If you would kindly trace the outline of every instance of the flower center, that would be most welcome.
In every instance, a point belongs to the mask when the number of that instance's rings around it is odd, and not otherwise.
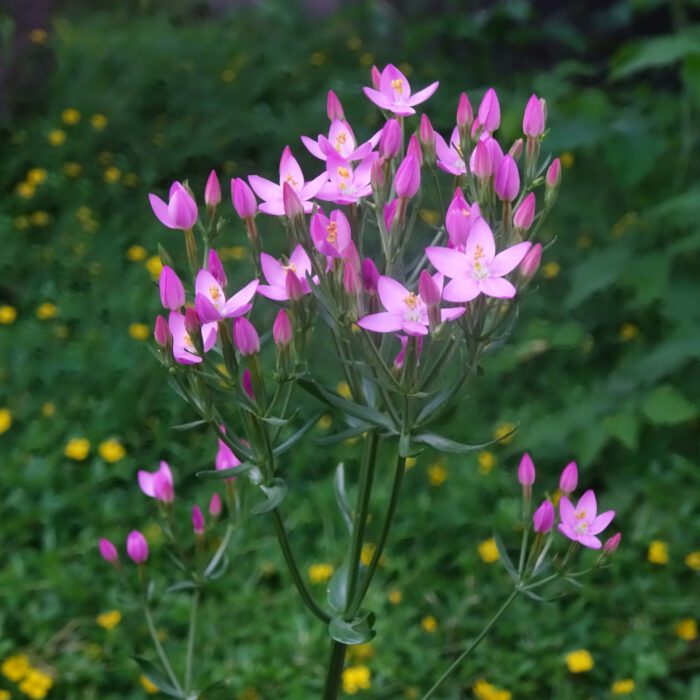
[[[403,93],[403,80],[401,79],[395,79],[391,81],[391,87],[400,95],[404,94]]]
[[[287,174],[286,178],[285,176],[285,181],[291,185],[292,187],[296,189],[298,185],[297,181],[296,181],[292,175],[293,174]]]
[[[219,309],[220,303],[219,305],[219,300],[222,295],[218,287],[212,285],[209,289],[209,295],[215,308]]]
[[[473,275],[475,279],[481,280],[487,278],[489,275],[488,267],[485,266],[482,261],[485,256],[483,248],[480,244],[477,244],[474,253]]]
[[[349,173],[348,169],[340,165],[337,169],[337,173],[341,178],[346,179],[350,177],[350,173]]]
[[[409,309],[415,309],[417,306],[418,300],[417,296],[414,292],[410,292],[403,300],[406,305]]]
[[[295,274],[297,274],[297,270],[296,266],[293,262],[289,262],[287,265],[283,265],[283,269],[286,271],[290,271],[290,270]]]
[[[584,510],[580,511],[577,511],[575,515],[576,519],[578,520],[582,520],[586,518],[586,511]]]
[[[326,228],[327,232],[327,242],[335,244],[337,240],[337,222],[331,221]]]
[[[336,136],[335,141],[335,150],[339,152],[342,146],[346,144],[347,136],[346,132],[341,132]]]

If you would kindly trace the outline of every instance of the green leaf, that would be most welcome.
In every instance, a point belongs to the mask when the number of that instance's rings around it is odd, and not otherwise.
[[[499,560],[502,564],[513,581],[517,582],[519,578],[518,572],[507,551],[499,533],[495,532],[494,534],[494,538],[499,555]]]
[[[349,532],[352,532],[353,527],[352,512],[347,497],[345,485],[345,476],[344,463],[340,462],[337,466],[334,477],[334,487],[337,503]]]
[[[178,431],[185,431],[190,430],[201,425],[208,425],[210,421],[206,420],[198,420],[178,425],[172,426],[172,429]]]
[[[193,581],[181,581],[170,586],[165,590],[169,593],[177,592],[187,590],[191,590],[199,588],[199,584],[198,584]]]
[[[348,565],[345,561],[334,573],[328,584],[327,591],[327,601],[331,609],[339,613],[346,608],[347,600]]]
[[[329,624],[329,633],[332,638],[337,641],[349,645],[355,645],[365,643],[374,638],[376,632],[371,628],[375,617],[371,614],[355,619],[349,622],[340,617],[336,617],[332,618]]]
[[[484,443],[476,445],[471,445],[460,443],[435,433],[427,432],[414,435],[413,439],[418,442],[428,445],[442,452],[446,452],[462,454],[484,449],[498,442],[498,440],[494,440]]]
[[[176,267],[174,266],[173,260],[171,256],[164,246],[160,243],[158,243],[158,251],[159,257],[162,263],[172,268]]]
[[[603,421],[603,425],[610,436],[617,439],[630,450],[636,450],[638,446],[638,441],[640,425],[639,420],[635,414],[631,412],[621,412],[607,417]]]
[[[286,496],[288,488],[285,482],[280,477],[275,477],[270,485],[260,485],[260,488],[266,496],[266,500],[252,507],[250,513],[258,515],[264,514],[278,507],[282,502]]]
[[[687,399],[683,394],[670,384],[666,384],[658,387],[648,394],[642,404],[642,410],[648,420],[657,425],[674,425],[685,422],[696,417],[698,413],[696,405]]]
[[[251,462],[243,462],[235,467],[219,470],[206,470],[197,472],[196,475],[200,478],[208,480],[219,480],[236,477],[246,473],[259,465]]]
[[[172,697],[179,698],[183,698],[182,693],[177,690],[166,680],[165,675],[154,663],[145,658],[137,656],[132,656],[132,658],[138,665],[141,671],[146,678],[162,692]]]
[[[294,434],[285,441],[273,449],[273,454],[276,456],[283,454],[297,444],[316,423],[320,416],[320,414],[316,414]]]
[[[564,306],[568,309],[574,308],[596,292],[609,286],[618,279],[632,255],[632,251],[627,247],[606,250],[590,256],[573,269],[571,280],[571,290],[564,300]]]
[[[328,446],[333,445],[363,434],[374,427],[367,423],[362,423],[358,425],[335,434],[316,439],[315,443],[320,446]]]

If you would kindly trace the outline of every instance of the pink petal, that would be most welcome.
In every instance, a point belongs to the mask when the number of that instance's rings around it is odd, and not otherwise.
[[[465,312],[467,308],[461,307],[455,307],[451,308],[446,308],[441,310],[441,318],[442,322],[452,321],[462,316]]]
[[[318,142],[306,136],[301,136],[301,140],[309,152],[315,157],[321,160],[325,160],[326,156],[319,146]]]
[[[267,285],[259,285],[257,289],[257,293],[269,299],[277,301],[287,301],[288,296],[284,287]]]
[[[161,198],[153,194],[149,194],[149,201],[152,208],[153,212],[162,224],[163,224],[169,228],[176,228],[171,224],[168,206]]]
[[[289,259],[292,264],[296,267],[296,272],[297,276],[303,279],[307,273],[311,273],[311,262],[309,257],[302,245],[298,244],[292,253]]]
[[[259,211],[270,215],[277,216],[283,216],[285,215],[283,199],[277,200],[271,200],[264,202],[260,203],[258,207]]]
[[[490,266],[491,275],[502,276],[509,273],[519,265],[530,249],[532,244],[529,242],[523,242],[508,248],[496,255]]]
[[[405,334],[413,336],[418,336],[427,335],[429,331],[427,326],[415,321],[402,320],[401,328]]]
[[[455,278],[464,276],[469,269],[467,257],[463,253],[444,247],[431,246],[425,249],[426,255],[434,267],[440,272],[450,278]]]
[[[572,528],[567,522],[562,522],[558,525],[558,529],[567,537],[572,540],[577,541],[579,536]]]
[[[443,292],[443,299],[450,302],[465,302],[470,301],[475,298],[480,294],[479,286],[473,278],[467,277],[460,277],[454,279],[447,284]]]
[[[227,316],[231,311],[249,303],[251,301],[255,294],[259,284],[258,280],[253,280],[231,297],[226,303],[223,310],[223,315]]]
[[[198,293],[195,298],[195,309],[200,319],[203,323],[211,322],[215,322],[221,319],[222,315],[217,308],[213,305],[208,296]]]
[[[318,193],[327,181],[329,176],[324,172],[304,185],[301,190],[300,195],[302,200],[308,200],[316,197]],[[312,207],[307,210],[305,205],[305,211],[311,211]]]
[[[365,94],[371,101],[382,109],[389,110],[391,109],[392,103],[385,95],[378,91],[372,88],[366,87],[362,87]]]
[[[144,494],[150,497],[155,497],[153,481],[155,476],[151,473],[143,470],[139,470],[137,474],[138,482],[140,488]]]
[[[493,260],[495,255],[495,243],[493,235],[489,226],[483,218],[478,218],[473,224],[466,244],[465,251],[466,255],[470,260],[474,260],[475,253],[478,245],[480,246],[484,256],[482,262],[489,266]]]
[[[410,96],[408,100],[407,99],[407,104],[411,106],[415,106],[425,101],[431,97],[437,89],[439,85],[439,81],[436,81],[425,88]]]
[[[560,518],[563,524],[570,524],[576,520],[575,509],[571,501],[566,497],[562,497],[559,502],[559,506]]]
[[[286,272],[280,262],[269,254],[262,252],[260,256],[260,262],[263,274],[270,285],[284,287],[285,283]]]
[[[381,312],[363,317],[357,321],[357,325],[367,330],[380,333],[393,332],[400,330],[402,325],[402,317],[400,314],[388,312]]]
[[[591,535],[596,535],[605,530],[612,521],[615,516],[615,511],[610,510],[598,515],[588,528],[587,533]]]
[[[577,540],[584,546],[593,549],[601,549],[602,545],[601,541],[596,537],[591,535],[581,534],[577,536]]]
[[[204,351],[207,352],[213,347],[216,342],[218,331],[218,323],[203,323],[201,331]]]
[[[582,495],[577,504],[576,511],[579,512],[585,511],[586,515],[585,519],[587,522],[591,522],[596,518],[597,512],[597,504],[595,494],[593,490],[589,489]]]
[[[208,270],[200,269],[197,275],[195,283],[195,293],[206,296],[212,302],[218,299],[224,299],[225,297],[221,287],[213,275]],[[212,294],[212,289],[215,292]]]
[[[263,177],[255,175],[250,175],[248,178],[250,185],[259,198],[266,201],[273,201],[279,199],[281,202],[282,194],[281,186]]]
[[[507,299],[514,297],[517,291],[514,285],[504,278],[498,277],[490,277],[479,281],[478,283],[482,292],[488,296]]]
[[[380,276],[378,283],[378,294],[383,305],[389,312],[401,314],[406,311],[406,304],[404,300],[409,296],[409,291],[402,285],[391,277],[385,276]]]
[[[405,76],[397,67],[392,64],[388,64],[382,71],[379,88],[382,94],[386,96],[394,102],[398,102],[399,95],[392,85],[392,81],[401,80],[403,89],[400,95],[401,101],[407,101],[411,94],[410,84]]]
[[[279,170],[280,182],[280,188],[284,181],[288,181],[295,191],[299,191],[303,185],[304,181],[304,177],[298,162],[294,157],[289,146],[286,146],[281,157]]]

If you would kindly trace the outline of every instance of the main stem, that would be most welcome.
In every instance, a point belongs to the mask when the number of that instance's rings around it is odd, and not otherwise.
[[[326,678],[323,700],[336,700],[339,694],[342,680],[342,673],[347,645],[332,639],[331,651]]]
[[[149,606],[145,601],[143,607],[146,621],[153,644],[158,656],[169,679],[174,688],[182,695],[182,689],[159,639],[157,633]]]
[[[186,658],[185,676],[184,685],[186,694],[190,693],[192,681],[192,671],[194,654],[197,620],[198,610],[201,594],[200,590],[196,589],[192,595],[188,636]]]

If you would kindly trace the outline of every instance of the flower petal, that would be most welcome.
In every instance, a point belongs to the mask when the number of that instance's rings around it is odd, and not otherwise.
[[[506,279],[499,277],[490,277],[479,281],[479,286],[482,292],[488,296],[499,298],[506,298],[506,299],[514,297],[517,291],[514,285]]]
[[[588,528],[587,533],[591,535],[596,535],[603,531],[612,521],[615,515],[615,511],[610,510],[598,515]]]
[[[415,336],[421,336],[429,334],[428,327],[416,321],[403,320],[401,326],[401,330],[408,335]]]
[[[443,292],[443,299],[450,302],[465,302],[470,301],[475,298],[480,294],[479,286],[475,280],[469,277],[462,277],[454,279],[447,284]]]
[[[357,321],[357,325],[366,330],[383,333],[399,331],[402,325],[402,317],[400,314],[388,312],[379,312],[381,313],[371,314],[362,318]]]
[[[372,88],[366,87],[362,87],[365,94],[371,101],[382,109],[389,110],[391,109],[392,103],[389,98],[380,92]]]
[[[228,316],[230,312],[240,307],[249,303],[254,296],[259,285],[258,280],[253,280],[231,297],[226,303],[223,310],[223,315]]]
[[[284,289],[286,273],[281,263],[274,257],[264,252],[260,253],[260,262],[263,274],[270,285],[283,287]]]
[[[602,545],[601,541],[597,537],[590,535],[584,534],[580,534],[577,538],[580,543],[584,546],[593,549],[601,549]]]
[[[495,241],[491,229],[483,218],[479,218],[473,223],[465,248],[466,256],[473,261],[478,247],[480,247],[483,258],[483,263],[490,267],[495,255]]]
[[[496,255],[490,266],[491,274],[499,277],[509,273],[520,264],[530,249],[532,244],[529,242],[522,242],[506,249]]]
[[[284,301],[288,300],[288,296],[284,287],[268,285],[264,285],[260,284],[257,289],[258,294],[272,300],[279,301]]]
[[[435,268],[440,272],[450,278],[464,277],[469,268],[467,257],[462,253],[445,247],[431,246],[425,249],[426,256]]]
[[[585,520],[590,523],[596,518],[597,512],[597,504],[595,494],[593,490],[589,489],[582,495],[577,504],[576,509],[578,513],[585,511],[586,515]]]
[[[465,313],[466,309],[465,307],[452,307],[450,308],[446,308],[441,310],[441,321],[444,322],[448,321],[452,321],[460,317]]]
[[[195,310],[198,316],[203,323],[215,322],[221,319],[222,315],[216,307],[212,303],[210,299],[207,295],[201,293],[197,293],[195,299]]]
[[[161,198],[153,194],[149,194],[149,201],[153,212],[160,222],[169,228],[175,228],[171,223],[168,206]]]
[[[282,190],[279,185],[263,177],[256,175],[249,175],[248,180],[251,187],[261,200],[267,201],[282,200]]]
[[[388,311],[403,315],[407,308],[404,300],[409,296],[409,291],[402,285],[391,277],[385,276],[380,276],[378,283],[378,292],[381,302]]]
[[[563,523],[568,525],[576,521],[575,509],[568,497],[562,497],[559,502],[559,508],[560,518]]]
[[[407,104],[411,106],[415,106],[429,99],[435,92],[439,86],[439,81],[436,81],[425,88],[417,92],[409,97]]]

